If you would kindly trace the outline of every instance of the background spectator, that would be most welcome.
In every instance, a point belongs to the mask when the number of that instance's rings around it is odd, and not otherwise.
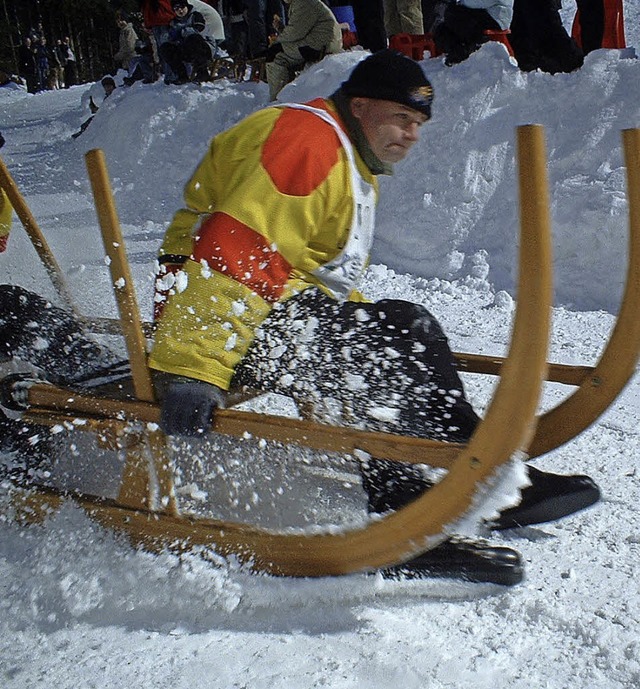
[[[47,46],[48,54],[49,69],[47,86],[49,89],[56,90],[62,88],[63,82],[63,71],[60,56],[55,44],[52,46]]]
[[[560,14],[560,0],[514,0],[513,17],[509,39],[516,59],[520,68],[525,71],[540,69],[548,73],[570,72],[580,67],[583,63],[583,53],[579,46],[569,35],[564,27]]]
[[[65,88],[65,69],[67,57],[67,51],[61,39],[57,39],[53,49],[55,52],[57,60],[60,66],[57,72],[57,76],[59,88]]]
[[[419,35],[424,33],[423,26],[422,9],[420,0],[384,0],[384,20],[386,33],[388,37],[392,36],[399,33],[406,33],[414,35]]]
[[[172,7],[176,16],[172,21],[169,28],[169,40],[162,44],[159,50],[160,54],[175,75],[175,79],[165,79],[166,84],[181,84],[190,80],[186,64],[191,64],[192,69],[191,80],[200,82],[209,80],[208,65],[216,51],[216,41],[206,34],[206,24],[203,14],[195,10],[189,0],[172,0]]]
[[[466,59],[486,41],[485,30],[505,30],[509,28],[513,17],[513,0],[460,0],[456,3],[437,3],[434,7],[434,22],[429,31],[434,37],[436,47],[446,55],[445,62],[450,65],[461,62]]]
[[[325,54],[342,52],[342,32],[333,13],[321,0],[286,0],[289,7],[288,22],[278,37],[277,41],[272,44],[267,52],[267,78],[271,100],[274,100],[281,89],[294,78],[295,70],[303,68],[306,63],[320,60]]]
[[[71,46],[70,38],[67,36],[63,39],[62,46],[65,59],[64,73],[65,89],[77,84],[77,66],[75,54]]]
[[[22,44],[18,51],[18,67],[19,75],[25,80],[27,87],[28,93],[35,93],[37,89],[37,71],[35,54],[32,48],[32,43],[30,37],[24,37]]]
[[[142,37],[137,40],[135,44],[135,56],[130,62],[129,73],[123,80],[124,86],[130,86],[137,81],[141,80],[144,83],[152,83],[157,78],[154,67],[156,63],[154,56],[153,45],[151,37],[146,31],[143,31]]]
[[[604,0],[576,0],[577,8],[579,12],[580,38],[582,51],[585,55],[594,50],[601,48],[604,34],[605,14]]]
[[[351,0],[351,4],[354,14],[354,21],[359,44],[363,47],[373,52],[387,48],[387,35],[385,30],[383,0]]]
[[[116,23],[119,29],[119,47],[114,57],[116,64],[129,72],[132,60],[136,57],[136,44],[138,36],[127,14],[123,10],[116,12]]]
[[[35,52],[37,73],[38,89],[39,91],[46,90],[48,86],[49,62],[48,48],[45,36],[41,36],[35,44]]]
[[[150,31],[152,36],[155,50],[155,61],[160,63],[165,79],[170,81],[176,79],[176,76],[164,61],[160,55],[160,47],[168,40],[170,23],[175,17],[170,0],[139,0],[142,13],[144,26]]]
[[[272,24],[272,19],[276,14],[284,24],[285,18],[285,11],[281,0],[244,0],[246,20],[247,24],[249,44],[249,56],[254,59],[265,56],[269,43],[269,36],[273,33]]]

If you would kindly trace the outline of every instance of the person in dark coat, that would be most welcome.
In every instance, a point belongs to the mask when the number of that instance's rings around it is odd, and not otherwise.
[[[35,44],[35,53],[37,74],[38,86],[38,90],[42,91],[48,89],[49,67],[49,51],[46,39],[43,35]]]
[[[19,75],[25,80],[28,93],[35,93],[37,89],[37,68],[35,54],[32,46],[32,42],[29,37],[25,37],[22,44],[19,48],[18,53],[18,67]]]
[[[67,35],[62,42],[62,48],[64,56],[64,73],[65,89],[77,84],[78,77],[76,57],[72,49],[70,39]]]
[[[363,47],[373,52],[387,48],[387,37],[384,22],[384,17],[383,4],[382,0],[351,0],[351,4],[354,14],[354,21],[359,44]]]
[[[577,8],[579,12],[580,38],[582,50],[585,55],[594,50],[601,48],[603,39],[605,22],[605,15],[604,0],[576,0]]]
[[[165,78],[165,84],[183,84],[190,80],[186,64],[192,64],[191,80],[200,82],[210,80],[207,65],[212,58],[215,51],[215,43],[210,43],[205,36],[206,23],[203,15],[194,9],[188,0],[172,0],[172,7],[176,16],[171,22],[169,28],[169,40],[162,44],[159,49],[160,56],[167,64],[176,76],[172,79]]]
[[[584,58],[582,50],[566,31],[560,15],[561,4],[559,0],[514,0],[513,15],[509,40],[520,68],[525,71],[541,70],[549,73],[570,72],[582,66]]]

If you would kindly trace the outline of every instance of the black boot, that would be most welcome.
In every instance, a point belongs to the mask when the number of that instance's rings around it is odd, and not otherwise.
[[[368,496],[368,513],[382,513],[393,510],[398,510],[423,494],[425,490],[433,485],[419,468],[415,466],[392,461],[372,458],[365,463],[360,464],[363,486]]]
[[[510,548],[492,545],[482,540],[470,540],[453,537],[433,549],[405,563],[382,570],[382,576],[387,579],[446,578],[450,578],[477,583],[490,583],[509,586],[520,583],[523,578],[523,566],[518,552]]]
[[[191,77],[191,81],[195,83],[201,83],[211,81],[211,77],[208,69],[206,65],[194,65],[193,71]]]
[[[28,424],[18,420],[10,419],[0,409],[0,478],[6,478],[21,484],[37,483],[40,470],[46,466],[50,466],[50,459],[52,451],[50,431],[48,427],[34,424]]]
[[[493,530],[501,530],[554,521],[586,508],[596,503],[600,498],[600,490],[592,479],[584,475],[560,475],[544,472],[527,464],[527,470],[531,485],[522,490],[520,503],[514,507],[503,510],[496,519],[486,525]],[[416,499],[426,490],[433,485],[421,472],[417,467],[384,460],[372,459],[367,465],[361,467],[364,487],[368,495],[369,513],[383,513],[390,510],[397,510]]]
[[[500,530],[554,521],[586,508],[596,503],[600,498],[600,490],[592,479],[584,475],[558,475],[541,471],[531,466],[527,466],[531,485],[522,490],[520,503],[514,507],[502,511],[497,519],[487,525],[494,530]]]

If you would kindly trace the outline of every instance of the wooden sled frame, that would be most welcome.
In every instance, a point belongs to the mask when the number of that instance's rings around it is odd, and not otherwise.
[[[482,368],[500,368],[501,378],[488,412],[466,447],[421,439],[332,428],[297,421],[227,410],[217,414],[213,430],[235,434],[246,433],[340,451],[366,450],[378,457],[426,462],[450,468],[446,478],[419,499],[395,513],[360,528],[337,533],[297,534],[277,533],[243,524],[180,516],[171,500],[171,480],[160,481],[160,502],[154,506],[148,494],[149,479],[128,490],[131,477],[126,471],[118,501],[83,495],[72,496],[95,518],[107,526],[128,533],[134,543],[153,549],[188,550],[198,545],[214,547],[219,554],[232,554],[261,571],[282,575],[315,576],[347,573],[401,562],[438,544],[449,527],[472,508],[477,489],[519,450],[556,446],[574,435],[605,409],[633,373],[638,356],[640,327],[634,324],[640,301],[640,153],[640,130],[623,133],[629,183],[631,245],[628,282],[618,322],[604,354],[594,370],[587,367],[564,367],[567,371],[578,369],[583,382],[571,398],[541,417],[534,436],[535,411],[545,373],[551,299],[551,252],[543,132],[539,125],[518,128],[521,212],[521,245],[518,305],[508,359],[479,358]],[[91,429],[123,423],[123,419],[158,420],[158,409],[143,392],[141,402],[99,400],[43,385],[31,387],[29,419],[41,422],[46,418],[60,420],[83,416]],[[64,499],[53,491],[40,489],[22,494],[23,508],[39,511]],[[583,397],[589,409],[567,431],[564,427],[574,412],[573,396]],[[95,199],[103,228],[114,220],[103,206],[107,197]],[[540,431],[559,423],[563,428],[549,440]],[[156,468],[165,480],[167,465],[155,455]],[[157,452],[158,438],[149,441]],[[135,497],[127,502],[127,491]]]

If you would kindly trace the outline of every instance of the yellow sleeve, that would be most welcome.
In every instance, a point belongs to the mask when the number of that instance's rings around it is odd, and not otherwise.
[[[12,219],[13,209],[7,196],[4,190],[0,189],[0,253],[5,251],[12,224]]]

